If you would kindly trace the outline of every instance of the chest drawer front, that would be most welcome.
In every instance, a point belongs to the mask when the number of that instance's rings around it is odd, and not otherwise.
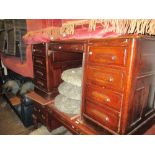
[[[127,51],[125,47],[90,47],[89,52],[88,51],[89,59],[88,57],[89,62],[93,63],[106,64],[116,65],[121,66],[125,66],[126,64],[127,55]]]
[[[38,78],[34,80],[35,84],[35,87],[36,85],[39,89],[40,88],[44,90],[47,90],[47,82],[41,79]]]
[[[86,115],[96,122],[97,122],[110,129],[114,131],[117,131],[118,127],[119,119],[119,114],[113,111],[108,110],[100,107],[100,106],[95,105],[95,104],[88,101],[86,101],[85,110],[85,115]]]
[[[44,56],[45,58],[46,55],[46,48],[45,44],[35,44],[37,45],[33,45],[33,52],[32,50],[33,54],[34,55]]]
[[[46,66],[46,62],[45,58],[37,56],[34,56],[33,59],[34,66],[38,66],[43,67],[45,68]]]
[[[75,51],[79,52],[83,52],[84,48],[85,47],[81,44],[54,44],[56,45],[52,44],[54,45],[50,45],[50,49],[52,50],[59,51],[66,51],[77,52]]]
[[[56,62],[73,61],[71,60],[81,60],[82,62],[82,54],[81,53],[69,52],[71,53],[60,51],[55,51],[57,52],[53,52],[53,61]]]
[[[42,123],[43,124],[47,124],[45,123],[46,121],[47,114],[45,108],[42,107],[36,104],[34,107],[34,112],[33,112],[36,117],[37,117],[38,121]]]
[[[93,46],[109,46],[113,47],[116,46],[114,47],[121,46],[123,47],[124,46],[125,47],[126,45],[127,47],[129,43],[129,39],[127,38],[123,38],[115,39],[117,38],[113,39],[115,38],[111,39],[106,39],[103,41],[96,40],[92,40],[91,39],[90,44],[93,44]]]
[[[35,79],[39,78],[46,79],[46,70],[44,68],[34,67],[34,75]]]
[[[122,95],[110,90],[104,89],[104,88],[93,85],[87,85],[86,88],[86,99],[90,99],[97,104],[102,107],[103,107],[107,106],[112,108],[118,111],[120,111],[122,100],[123,96],[122,98]]]
[[[95,67],[87,66],[86,75],[87,82],[90,83],[94,84],[107,88],[111,89],[111,88],[119,91],[123,91],[124,87],[123,82],[124,84],[124,75],[122,71],[116,69],[106,68],[99,68],[99,69]]]

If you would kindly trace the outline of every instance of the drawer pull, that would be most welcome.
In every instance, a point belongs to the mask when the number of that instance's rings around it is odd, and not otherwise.
[[[38,111],[39,112],[41,112],[40,108]]]
[[[45,116],[43,114],[41,115],[44,120],[45,120]]]
[[[38,84],[42,86],[44,86],[44,84],[42,82],[38,81],[37,82]]]
[[[110,102],[110,98],[106,98],[106,101],[109,102]]]
[[[79,121],[75,121],[76,125],[77,124],[81,123]]]
[[[61,49],[63,47],[59,46],[58,49]]]
[[[74,129],[75,127],[72,125],[71,127]]]
[[[103,118],[106,120],[104,121],[107,121],[108,123],[109,119],[108,117]]]
[[[36,60],[35,62],[41,64],[42,66],[43,62],[40,60]]]
[[[36,50],[37,49],[33,49],[33,52],[42,54],[42,51],[38,49]]]
[[[38,111],[37,110],[34,106],[34,111]]]
[[[105,101],[108,102],[110,102],[110,98],[109,97],[105,95],[100,93],[101,92],[93,91],[92,94],[92,96],[96,98],[100,98]]]
[[[90,51],[89,54],[90,55],[92,55],[94,53]]]
[[[43,76],[43,73],[42,72],[37,70],[36,73],[41,74],[39,75]]]
[[[112,56],[111,58],[114,62],[117,58],[117,56]]]
[[[109,79],[110,82],[113,82],[114,80],[113,76],[112,78],[111,76]]]

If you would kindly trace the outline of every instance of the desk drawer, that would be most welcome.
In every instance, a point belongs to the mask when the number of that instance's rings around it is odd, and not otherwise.
[[[85,47],[81,44],[52,44],[54,45],[50,45],[49,49],[57,51],[64,51],[79,52],[83,52],[84,48]]]
[[[59,51],[55,51],[51,54],[53,54],[53,60],[51,60],[55,63],[56,62],[61,62],[72,61],[81,60],[82,62],[82,57],[84,56],[80,53],[72,52],[67,53],[69,52]]]
[[[85,110],[84,114],[89,117],[93,120],[95,121],[93,122],[97,122],[106,127],[114,131],[117,131],[118,129],[119,117],[119,113],[115,112],[111,110],[106,109],[94,104],[94,103],[87,101],[86,102],[85,106]]]
[[[88,54],[89,56],[88,61],[92,63],[105,64],[109,64],[113,65],[124,66],[126,65],[127,57],[127,51],[125,47],[97,47],[91,46],[93,47],[90,47]]]
[[[33,45],[33,50],[32,51],[33,55],[44,56],[45,58],[46,54],[46,48],[45,44],[35,44],[37,45]]]
[[[45,81],[46,77],[46,70],[43,68],[38,67],[34,66],[34,75],[35,79],[40,78],[44,79]]]
[[[47,82],[39,78],[38,78],[34,80],[35,84],[35,86],[44,90],[47,90]]]
[[[103,88],[95,85],[86,85],[86,99],[92,100],[94,102],[98,105],[102,107],[103,107],[107,106],[116,110],[119,112],[121,107],[122,99],[123,99],[122,95],[116,92],[106,89]]]
[[[101,68],[100,66],[100,68],[89,66],[87,66],[86,73],[86,78],[88,83],[96,84],[97,85],[101,86],[105,88],[114,89],[118,91],[123,91],[124,87],[124,75],[122,71],[120,70],[109,68]]]
[[[45,125],[46,125],[47,114],[44,107],[43,109],[41,106],[36,106],[35,104],[34,108],[34,112],[33,112],[35,116],[36,116],[38,121]]]
[[[46,62],[45,58],[38,56],[34,56],[33,59],[34,66],[38,66],[43,67],[45,68],[46,66]]]

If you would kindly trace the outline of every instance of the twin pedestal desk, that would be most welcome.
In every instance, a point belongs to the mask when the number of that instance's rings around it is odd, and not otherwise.
[[[146,36],[134,35],[127,35],[115,38],[97,39],[74,41],[76,40],[62,41],[54,41],[56,42],[37,44],[33,45],[33,57],[34,71],[35,91],[26,95],[34,101],[34,111],[33,115],[35,126],[39,121],[46,126],[50,131],[62,125],[69,129],[74,134],[118,134],[122,135],[127,134],[141,134],[153,124],[155,119],[155,42],[155,38]],[[81,110],[80,115],[68,115],[59,111],[54,105],[54,98],[58,93],[57,88],[62,81],[61,78],[61,73],[67,69],[81,66],[82,64],[83,68],[82,97]]]

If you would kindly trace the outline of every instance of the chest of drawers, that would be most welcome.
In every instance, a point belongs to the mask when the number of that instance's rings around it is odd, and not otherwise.
[[[60,83],[61,83],[61,75],[62,71],[67,69],[81,66],[82,62],[82,53],[78,53],[84,48],[82,44],[77,44],[49,43],[40,43],[42,44],[37,44],[33,45],[33,62],[34,72],[35,92],[46,98],[51,98],[55,97],[58,92],[57,93],[57,88]]]
[[[155,40],[152,38],[129,36],[131,37],[115,38],[111,39],[95,40],[89,41],[86,53],[84,75],[82,107],[82,120],[89,120],[113,134],[133,134],[150,120],[154,118],[155,114],[155,47]]]
[[[47,107],[48,106],[53,104],[53,100],[49,99],[46,99],[42,97],[33,91],[31,92],[26,94],[26,97],[30,99],[33,103],[33,115],[32,113],[34,127],[37,128],[39,123],[40,123],[47,127],[47,128],[50,132],[51,127],[50,126],[51,122],[49,117],[49,113]]]
[[[82,103],[80,116],[78,120],[85,126],[87,126],[87,129],[93,127],[98,134],[135,134],[140,130],[149,128],[148,123],[155,121],[155,46],[155,41],[154,37],[131,35],[129,36],[124,36],[115,38],[101,39],[84,40],[84,44],[81,44],[80,41],[59,41],[46,44],[38,44],[33,46],[34,51],[33,54],[34,65],[35,85],[35,91],[42,95],[44,91],[45,96],[51,97],[55,93],[57,93],[57,88],[61,81],[61,74],[64,69],[75,67],[82,64],[82,57],[81,52],[84,52],[83,63]],[[52,129],[54,119],[61,123],[69,129],[74,130],[74,128],[71,128],[74,122],[60,112],[49,106],[48,110],[53,112],[49,114],[48,118],[50,128]],[[81,130],[86,134],[83,130],[86,130],[77,123],[75,133]]]

